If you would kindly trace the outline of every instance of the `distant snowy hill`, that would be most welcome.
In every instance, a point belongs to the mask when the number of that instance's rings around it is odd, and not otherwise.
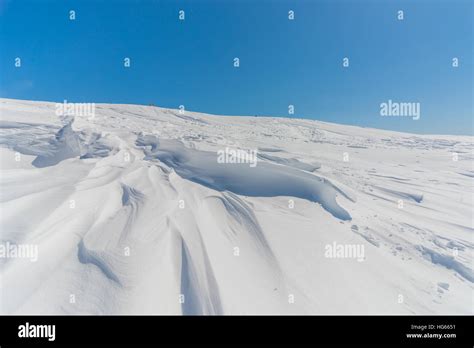
[[[0,255],[0,312],[10,314],[292,314],[473,314],[474,158],[473,137],[417,135],[297,119],[218,116],[148,106],[96,104],[94,116],[58,116],[56,103],[0,99]],[[37,260],[14,254],[22,247],[37,246]]]

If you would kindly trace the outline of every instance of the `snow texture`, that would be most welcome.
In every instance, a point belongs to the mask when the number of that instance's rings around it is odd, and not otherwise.
[[[215,116],[148,106],[97,104],[95,117],[56,117],[54,103],[0,99],[0,243],[38,246],[38,261],[18,258],[0,258],[0,314],[392,314],[473,314],[473,209],[474,148],[472,136],[418,135],[288,118]],[[327,258],[324,248],[335,243],[364,245],[365,254],[362,262],[350,257]],[[218,162],[218,152],[227,148],[257,152],[257,165]]]

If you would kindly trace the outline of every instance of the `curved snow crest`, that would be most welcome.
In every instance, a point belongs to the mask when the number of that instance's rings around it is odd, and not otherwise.
[[[122,194],[122,205],[125,206],[136,204],[137,202],[141,202],[143,200],[144,196],[140,191],[122,183],[121,185],[123,193]]]
[[[99,253],[86,247],[83,240],[81,240],[78,245],[78,257],[79,261],[83,264],[92,264],[98,267],[99,270],[109,279],[115,282],[120,285],[122,285],[117,275],[113,271],[107,262],[103,259],[101,257]]]
[[[155,135],[140,135],[137,140],[137,145],[145,147],[146,160],[157,159],[171,168],[183,178],[187,179],[218,191],[229,191],[239,195],[258,197],[290,196],[309,200],[320,204],[327,211],[335,217],[342,220],[351,220],[350,214],[336,202],[336,194],[341,191],[333,186],[328,180],[287,166],[280,166],[265,162],[259,162],[257,166],[251,167],[245,163],[217,163],[217,153],[186,148],[180,140],[159,140]]]
[[[217,282],[212,271],[212,267],[208,258],[204,250],[201,256],[203,267],[198,263],[196,265],[185,241],[181,236],[181,292],[184,296],[184,300],[182,304],[182,314],[187,315],[218,314],[224,314],[220,300]],[[204,278],[206,284],[200,284]]]
[[[242,231],[246,232],[256,246],[259,252],[273,268],[280,272],[278,261],[274,255],[262,229],[254,213],[245,201],[236,195],[229,192],[230,193],[224,193],[220,196],[209,196],[204,199],[209,200],[216,200],[220,202],[226,213],[230,218],[228,221],[232,232],[236,235]]]
[[[74,122],[74,118],[66,119],[66,124],[57,132],[54,139],[50,141],[50,148],[48,152],[39,155],[32,163],[35,166],[41,168],[55,165],[60,162],[66,159],[76,157],[81,155],[81,149],[80,140],[77,134],[72,130],[72,123]]]
[[[434,264],[438,264],[455,271],[463,277],[472,283],[474,283],[474,273],[472,269],[467,267],[458,261],[451,255],[444,255],[438,252],[426,247],[420,245],[416,247],[424,256]]]

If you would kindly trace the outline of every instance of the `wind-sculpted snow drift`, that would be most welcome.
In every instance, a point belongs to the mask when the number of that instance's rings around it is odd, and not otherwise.
[[[465,313],[472,314],[473,274],[473,138],[460,136],[432,136],[408,134],[295,119],[215,116],[143,106],[98,104],[95,117],[57,118],[54,103],[0,99],[0,281],[0,313],[185,314],[284,314]],[[257,164],[218,161],[218,152],[228,148],[244,151],[256,151]],[[5,254],[7,244],[10,248],[37,247],[37,259],[26,253],[15,256]],[[363,255],[327,252],[339,245],[344,249],[356,245]]]
[[[146,159],[157,159],[176,171],[181,177],[220,191],[230,191],[240,195],[260,197],[289,196],[301,198],[320,203],[326,210],[336,217],[342,220],[350,220],[350,215],[337,204],[335,197],[338,190],[326,180],[286,166],[280,166],[263,162],[254,168],[245,163],[217,163],[215,153],[194,150],[185,148],[181,142],[174,140],[164,140],[160,142],[155,136],[140,136],[137,145],[150,146],[151,150],[146,152]]]

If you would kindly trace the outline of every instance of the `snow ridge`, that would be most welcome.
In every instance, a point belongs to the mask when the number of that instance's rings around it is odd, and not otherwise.
[[[0,99],[0,244],[39,246],[37,262],[22,257],[3,259],[0,263],[0,312],[8,314],[256,314],[474,314],[471,304],[474,287],[473,268],[473,137],[417,135],[295,119],[218,116],[164,109],[150,106],[97,104],[95,117],[57,118],[54,103]],[[218,152],[227,148],[257,152],[258,163],[218,163]],[[325,256],[327,248],[334,245],[363,246],[365,254],[360,258]]]

